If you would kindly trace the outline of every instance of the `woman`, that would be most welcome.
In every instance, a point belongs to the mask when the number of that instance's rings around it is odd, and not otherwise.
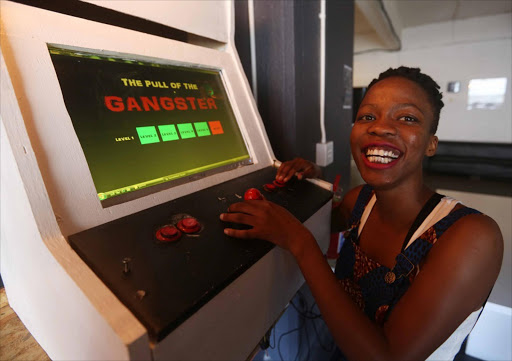
[[[371,83],[358,111],[350,138],[352,154],[363,179],[368,184],[353,189],[346,194],[341,205],[343,219],[348,229],[334,275],[311,233],[296,219],[284,209],[268,201],[249,201],[231,205],[227,213],[220,215],[223,221],[248,224],[254,228],[247,230],[224,229],[227,235],[240,238],[256,238],[268,240],[291,252],[296,259],[327,325],[340,349],[348,359],[382,360],[452,359],[474,324],[499,273],[503,250],[503,241],[499,228],[492,219],[449,198],[438,195],[424,184],[422,172],[422,157],[434,155],[437,147],[436,130],[442,103],[438,85],[418,69],[402,67],[386,71]],[[299,178],[319,176],[318,167],[301,158],[282,164],[277,173],[276,180],[287,181],[297,173]]]

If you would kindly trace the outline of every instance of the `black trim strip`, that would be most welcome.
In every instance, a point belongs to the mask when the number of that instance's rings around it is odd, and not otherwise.
[[[11,0],[11,1],[59,13],[106,24],[124,28],[183,42],[187,42],[188,34],[187,32],[155,22],[131,15],[130,15],[89,3],[77,0]]]

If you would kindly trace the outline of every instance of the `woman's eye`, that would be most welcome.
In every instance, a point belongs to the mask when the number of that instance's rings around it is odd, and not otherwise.
[[[398,119],[401,120],[408,122],[416,122],[419,120],[414,117],[410,116],[403,116]]]
[[[371,115],[365,114],[366,115],[362,115],[357,118],[357,120],[364,121],[370,121],[375,120],[375,117]]]

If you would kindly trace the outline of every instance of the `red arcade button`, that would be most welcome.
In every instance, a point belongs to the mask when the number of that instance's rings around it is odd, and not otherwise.
[[[264,190],[268,192],[274,192],[276,190],[276,186],[274,184],[270,183],[263,185]]]
[[[273,183],[275,186],[281,188],[285,186],[286,184],[286,183],[281,181],[275,180],[274,179]]]
[[[185,233],[194,233],[200,230],[200,225],[196,219],[191,217],[188,217],[183,219],[178,222],[177,227],[180,230]]]
[[[156,238],[161,241],[164,242],[170,242],[178,240],[181,236],[181,232],[174,226],[166,225],[168,226],[164,226],[157,230],[156,234]]]
[[[244,197],[245,200],[263,200],[263,197],[259,190],[255,188],[250,188],[245,192]]]

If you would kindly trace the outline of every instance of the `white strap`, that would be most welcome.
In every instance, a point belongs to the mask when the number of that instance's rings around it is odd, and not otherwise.
[[[415,240],[428,229],[451,212],[451,210],[460,202],[450,197],[445,196],[441,200],[431,213],[428,215],[412,236],[409,241],[405,248],[409,247],[412,243]],[[368,203],[361,217],[361,218],[358,230],[358,235],[359,237],[367,220],[376,202],[376,195],[374,194]]]
[[[366,207],[362,215],[360,220],[360,224],[358,230],[358,237],[359,237],[366,222],[370,214],[373,207],[376,202],[376,196],[374,193],[372,197]]]
[[[408,242],[408,243],[404,249],[408,247],[419,237],[427,230],[451,212],[452,210],[459,201],[449,197],[445,196],[441,200],[431,213],[427,216],[423,222],[417,229],[411,237]]]

